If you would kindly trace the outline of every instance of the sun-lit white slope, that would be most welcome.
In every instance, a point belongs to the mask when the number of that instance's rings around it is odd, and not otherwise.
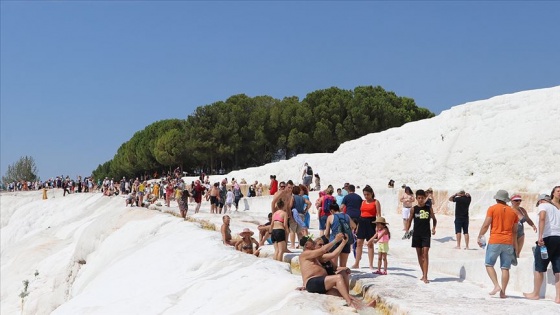
[[[359,185],[370,184],[375,188],[385,187],[391,178],[399,185],[405,183],[416,187],[448,189],[488,190],[507,189],[513,191],[541,192],[550,189],[560,179],[560,170],[552,166],[560,161],[560,86],[505,95],[456,106],[433,118],[406,124],[401,127],[367,135],[344,143],[332,154],[303,154],[286,161],[282,161],[255,168],[232,172],[227,176],[267,182],[269,174],[277,174],[279,179],[292,179],[300,181],[300,172],[304,162],[308,162],[321,177],[322,184],[340,184],[350,181]]]
[[[348,313],[350,309],[341,307],[343,300],[301,293],[293,289],[301,284],[300,276],[291,274],[288,265],[268,259],[261,259],[235,251],[222,245],[219,233],[201,229],[194,224],[161,212],[139,208],[125,208],[123,197],[105,197],[100,194],[76,194],[64,197],[58,190],[55,198],[43,201],[40,192],[1,194],[2,223],[1,284],[1,314],[121,314],[211,314],[218,313],[239,314],[273,314],[302,312],[312,314],[324,314],[334,310],[341,314]],[[19,295],[23,288],[22,280],[30,280],[29,295],[24,299],[23,312]],[[234,226],[232,231],[239,231],[242,226]]]

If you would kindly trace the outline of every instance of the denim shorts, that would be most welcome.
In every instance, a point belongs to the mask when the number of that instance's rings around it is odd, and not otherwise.
[[[328,216],[320,216],[319,219],[319,230],[325,230],[326,228],[326,223]]]
[[[510,269],[512,261],[514,258],[514,250],[513,245],[499,244],[489,244],[486,251],[485,265],[493,267],[496,262],[498,257],[500,257],[500,269]]]

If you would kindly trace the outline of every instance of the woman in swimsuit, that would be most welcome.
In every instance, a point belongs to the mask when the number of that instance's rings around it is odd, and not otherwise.
[[[524,223],[526,222],[532,227],[535,232],[537,232],[537,228],[533,221],[529,217],[527,212],[524,208],[520,206],[522,199],[520,195],[517,194],[513,196],[512,195],[511,200],[512,207],[516,212],[519,219],[517,231],[517,241],[518,245],[517,248],[516,257],[519,257],[521,251],[524,244],[525,235],[524,230]]]
[[[282,261],[284,252],[287,247],[286,238],[287,240],[288,222],[288,216],[284,210],[284,201],[280,198],[276,203],[275,207],[276,209],[272,216],[272,223],[269,230],[274,246],[275,251],[274,254],[274,260]]]
[[[238,234],[243,238],[235,245],[236,249],[245,253],[250,254],[254,254],[254,255],[258,256],[259,249],[259,245],[257,241],[251,236],[255,233],[248,228],[245,228],[242,232]],[[253,248],[253,244],[257,245],[256,246],[256,250],[254,252]]]

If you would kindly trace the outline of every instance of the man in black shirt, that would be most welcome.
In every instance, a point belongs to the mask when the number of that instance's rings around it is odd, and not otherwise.
[[[460,249],[461,239],[461,230],[463,231],[465,242],[465,249],[469,249],[469,236],[468,232],[469,220],[469,208],[471,201],[471,195],[462,190],[449,198],[449,201],[456,203],[455,216],[455,228],[457,243],[456,249]]]

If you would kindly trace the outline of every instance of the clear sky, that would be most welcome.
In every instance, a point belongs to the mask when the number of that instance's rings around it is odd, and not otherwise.
[[[277,98],[296,95],[302,98],[309,92],[334,86],[348,90],[361,85],[378,85],[399,95],[414,98],[417,104],[438,113],[455,105],[518,91],[560,85],[560,3],[532,1],[477,1],[445,2],[441,1],[357,2],[282,1],[270,2],[92,1],[2,1],[0,27],[1,174],[23,155],[34,156],[42,180],[57,175],[88,175],[99,165],[111,159],[121,144],[130,139],[135,132],[158,120],[172,118],[186,118],[196,107],[225,99],[234,94],[244,93],[250,96],[267,95]]]

